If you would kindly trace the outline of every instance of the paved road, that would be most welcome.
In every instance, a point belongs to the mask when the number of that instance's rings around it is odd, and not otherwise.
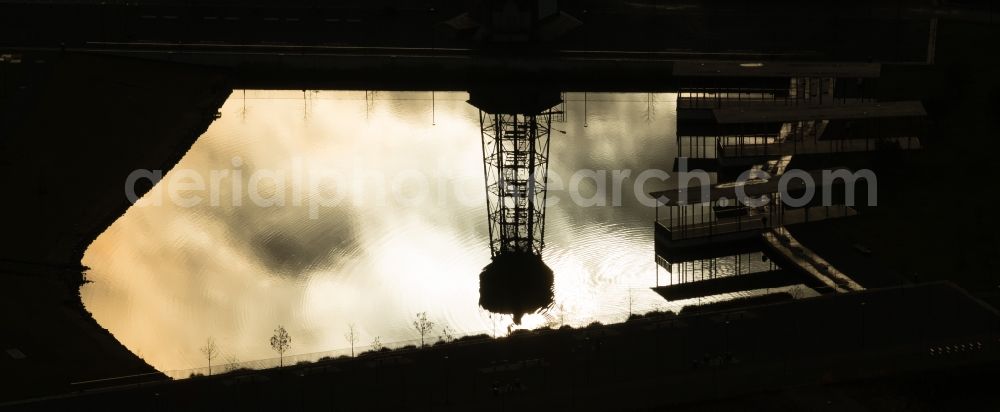
[[[78,47],[95,42],[173,42],[192,43],[420,48],[460,48],[479,47],[474,41],[456,34],[442,23],[464,11],[463,1],[436,1],[412,2],[351,0],[331,6],[302,2],[280,6],[217,6],[178,2],[129,6],[85,4],[59,5],[39,4],[5,5],[0,18],[0,37],[4,44]],[[903,12],[897,9],[861,4],[851,7],[807,9],[780,1],[776,7],[749,6],[717,1],[694,2],[684,7],[665,8],[639,2],[574,2],[566,10],[583,22],[583,26],[556,42],[542,47],[562,50],[657,51],[720,53],[806,54],[818,59],[896,61],[926,61],[930,16]]]

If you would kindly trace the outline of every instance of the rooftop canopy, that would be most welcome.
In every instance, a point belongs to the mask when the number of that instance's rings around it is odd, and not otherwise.
[[[735,107],[712,109],[717,124],[768,123],[817,120],[862,119],[904,117],[922,117],[927,115],[921,101],[888,102],[847,104],[771,105],[756,105],[745,107]]]
[[[771,194],[779,193],[782,188],[789,192],[796,192],[810,187],[819,188],[831,185],[835,179],[823,179],[823,173],[830,171],[851,171],[841,167],[836,167],[830,169],[791,174],[791,172],[766,179],[756,179],[743,182],[734,182],[711,185],[703,185],[653,192],[649,193],[659,204],[667,206],[680,206],[706,203],[719,201],[725,199],[734,201],[742,196],[755,199]],[[781,179],[787,175],[788,181],[782,186]],[[737,193],[737,187],[742,187],[743,193]]]
[[[673,64],[673,75],[678,76],[703,77],[822,77],[845,78],[876,78],[880,76],[881,65],[877,63],[833,63],[811,62],[765,62],[743,61],[678,61]]]

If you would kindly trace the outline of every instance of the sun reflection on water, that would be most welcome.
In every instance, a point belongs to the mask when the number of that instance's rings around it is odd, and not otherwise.
[[[220,110],[223,114],[189,151],[171,173],[92,244],[84,257],[92,281],[80,290],[87,309],[125,345],[161,370],[197,367],[203,363],[197,348],[211,335],[225,354],[243,360],[274,357],[266,342],[276,325],[284,325],[293,338],[292,353],[307,353],[346,347],[344,332],[353,322],[365,346],[377,337],[382,343],[418,338],[412,324],[415,313],[426,311],[433,322],[457,335],[467,333],[507,334],[512,317],[492,315],[478,307],[479,272],[490,262],[477,111],[465,102],[467,93],[436,93],[432,126],[430,92],[278,92],[248,92],[245,107],[241,92],[233,95]],[[622,206],[580,208],[573,203],[564,188],[551,190],[543,258],[555,275],[553,304],[539,313],[525,315],[517,329],[621,321],[630,313],[679,308],[684,302],[669,303],[648,289],[655,284],[651,211],[626,195]],[[566,122],[553,125],[564,133],[552,134],[550,171],[566,179],[580,169],[633,169],[632,177],[645,168],[669,169],[674,156],[674,96],[637,94],[588,94],[585,120],[583,94],[566,94]],[[246,178],[258,170],[271,170],[271,178],[258,181],[263,196],[287,195],[284,206],[258,207],[246,199],[248,188],[222,183],[217,207],[208,198],[193,208],[172,204],[164,186],[183,169],[207,175],[222,168]],[[393,185],[392,177],[404,174],[428,176],[428,191],[414,190],[413,182]],[[309,206],[333,189],[344,195],[337,205],[311,211]],[[313,187],[307,183],[296,199],[295,178],[323,176]],[[644,191],[663,188],[652,182]],[[233,197],[244,198],[241,205],[233,205]]]

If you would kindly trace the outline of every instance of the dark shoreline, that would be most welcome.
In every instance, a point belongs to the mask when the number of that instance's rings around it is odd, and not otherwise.
[[[10,206],[20,218],[8,225],[9,235],[21,237],[22,242],[7,245],[0,255],[0,270],[5,276],[5,301],[12,308],[34,308],[27,318],[14,309],[4,312],[4,324],[13,331],[11,347],[20,349],[28,358],[13,362],[8,371],[21,377],[16,384],[0,387],[0,401],[75,390],[73,383],[110,377],[143,374],[150,380],[162,375],[122,345],[89,314],[80,298],[79,289],[86,281],[82,258],[89,245],[131,206],[120,188],[127,171],[139,168],[170,170],[211,123],[216,111],[230,94],[219,76],[208,70],[115,58],[68,54],[46,54],[47,75],[30,83],[36,97],[16,107],[17,121],[4,150],[49,153],[38,163],[28,157],[7,159],[0,167],[7,178],[23,178],[26,172],[32,177],[13,184],[15,188],[39,180],[43,189],[22,191],[22,198]],[[143,107],[127,121],[120,117],[113,126],[103,121],[146,92],[160,100],[157,107]],[[170,97],[162,92],[171,79],[193,83]],[[59,179],[61,192],[47,189],[47,179]],[[47,119],[52,111],[65,114],[59,123]],[[74,205],[72,213],[53,211],[63,205]],[[75,350],[62,350],[60,343],[71,344]],[[38,301],[52,301],[51,305],[38,305]],[[145,193],[152,186],[138,189]]]
[[[30,102],[37,109],[23,108],[22,127],[1,143],[5,154],[15,154],[0,164],[11,190],[25,197],[6,211],[17,218],[10,224],[10,242],[0,256],[4,261],[2,272],[22,280],[10,282],[5,323],[19,339],[38,339],[16,344],[27,348],[30,365],[13,364],[13,373],[21,377],[20,386],[4,388],[0,401],[71,390],[70,382],[154,370],[128,351],[86,312],[77,294],[64,295],[65,289],[78,288],[82,276],[77,268],[85,248],[129,207],[119,192],[125,171],[141,168],[169,170],[204,130],[234,85],[285,88],[378,85],[397,88],[405,82],[380,80],[407,72],[407,65],[389,66],[387,70],[358,73],[399,59],[385,57],[347,59],[358,63],[334,73],[359,75],[354,80],[323,83],[332,72],[321,69],[269,72],[265,69],[249,69],[235,74],[232,68],[213,69],[184,64],[59,52],[49,43],[43,57],[56,67],[52,82]],[[986,24],[944,24],[937,67],[892,65],[881,85],[887,95],[915,95],[925,100],[936,122],[936,138],[926,145],[931,155],[920,155],[914,165],[928,167],[996,150],[995,130],[996,80],[991,73],[993,58],[950,52],[971,38],[989,43],[996,38],[996,29]],[[959,209],[974,218],[946,231],[950,235],[978,235],[965,245],[954,245],[943,234],[913,249],[881,242],[872,248],[877,259],[908,265],[899,272],[914,283],[947,278],[996,305],[1000,297],[996,289],[998,268],[988,257],[996,251],[997,238],[985,235],[979,221],[991,215],[987,206],[961,205]],[[949,205],[928,206],[895,214],[907,200],[926,192],[922,185],[934,176],[920,171],[921,180],[907,175],[888,180],[902,185],[889,191],[891,211],[844,225],[846,231],[874,239],[889,234],[907,240],[920,239],[927,232],[906,223],[947,212]],[[601,69],[582,74],[579,69],[549,72],[539,80],[561,82],[566,86],[632,90],[655,78],[665,91],[677,87],[658,74],[668,67],[661,63],[605,62],[592,63]],[[469,79],[469,72],[437,71],[436,63],[421,70],[428,80],[417,87],[440,84],[459,89],[474,82],[503,82],[532,70],[514,70],[499,78]],[[57,269],[63,278],[53,279],[23,268],[21,261]],[[975,165],[963,168],[986,182],[994,182],[997,172]],[[918,273],[908,261],[915,255],[929,259],[935,252],[942,254]],[[165,99],[158,108],[141,107],[132,98],[151,95]],[[596,78],[621,75],[623,67],[643,66],[633,78],[601,81]],[[958,187],[963,195],[989,191],[981,183],[967,182]],[[79,352],[65,353],[58,343],[82,343]],[[966,148],[951,142],[977,136]],[[52,113],[72,115],[56,125]],[[79,325],[79,330],[58,330],[57,325]],[[286,80],[290,75],[303,75],[305,82]],[[35,309],[30,318],[22,319],[25,308]],[[34,332],[37,324],[45,325],[45,334]],[[310,64],[307,57],[288,67]],[[499,59],[478,69],[494,69]],[[934,181],[935,185],[949,185],[948,178]],[[953,77],[961,86],[952,90]],[[961,99],[977,95],[970,103]]]
[[[518,332],[504,339],[471,338],[419,348],[371,352],[352,358],[340,358],[265,370],[242,370],[206,377],[141,384],[131,383],[16,404],[28,410],[70,407],[106,407],[135,408],[150,405],[169,405],[173,409],[229,407],[294,407],[298,409],[347,408],[353,410],[481,410],[503,404],[518,410],[607,410],[641,410],[752,398],[768,403],[783,402],[782,391],[808,389],[822,398],[845,396],[839,388],[875,381],[887,386],[876,395],[862,391],[848,397],[851,403],[875,407],[888,399],[929,408],[938,399],[914,391],[904,382],[920,377],[947,391],[967,390],[935,377],[944,374],[972,380],[1000,363],[1000,347],[995,341],[1000,318],[997,312],[948,283],[936,283],[776,302],[687,315],[653,314],[618,324]],[[976,402],[997,404],[986,392],[975,392]]]

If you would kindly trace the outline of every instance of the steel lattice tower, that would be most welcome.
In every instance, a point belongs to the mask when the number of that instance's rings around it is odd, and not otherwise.
[[[545,206],[551,118],[553,113],[549,110],[536,114],[488,113],[480,109],[480,116],[484,171],[488,213],[491,253],[493,257],[513,253],[527,253],[540,256],[544,247]]]
[[[520,84],[514,84],[470,91],[469,103],[479,109],[486,200],[490,241],[491,261],[480,273],[480,306],[494,313],[512,314],[515,323],[519,323],[523,314],[532,313],[553,303],[553,271],[541,260],[544,244],[546,193],[550,134],[552,117],[562,112],[555,108],[562,103],[560,93],[550,90],[540,90]]]

